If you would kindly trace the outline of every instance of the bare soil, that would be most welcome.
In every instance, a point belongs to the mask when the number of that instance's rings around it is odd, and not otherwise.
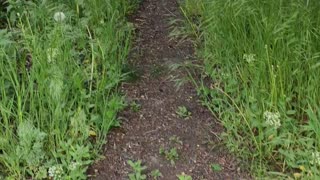
[[[186,83],[178,91],[172,77],[185,77],[185,73],[181,71],[169,71],[169,65],[176,63],[181,63],[194,58],[194,50],[191,42],[178,43],[169,37],[170,29],[169,22],[172,17],[181,18],[177,0],[144,0],[135,15],[130,18],[136,27],[137,37],[130,58],[131,65],[140,72],[140,77],[136,82],[122,84],[122,92],[126,94],[129,104],[134,101],[141,106],[140,110],[136,111],[129,107],[118,115],[122,121],[121,127],[113,129],[109,133],[104,151],[105,158],[92,166],[88,172],[91,179],[104,180],[117,180],[128,179],[128,174],[133,171],[127,163],[128,160],[141,160],[149,168],[143,173],[148,174],[153,170],[159,169],[163,176],[159,179],[169,180],[176,180],[178,174],[184,173],[190,175],[194,180],[203,179],[211,180],[216,179],[249,179],[247,175],[242,173],[236,160],[223,148],[213,148],[221,144],[218,137],[223,130],[222,126],[215,120],[210,112],[199,101],[195,88],[192,84]],[[176,147],[179,157],[173,164],[158,152],[160,148],[168,149]],[[179,117],[176,113],[179,106],[185,106],[192,114],[190,118],[186,119]],[[210,164],[220,164],[223,170],[215,172],[210,168]],[[152,179],[149,174],[147,179]]]

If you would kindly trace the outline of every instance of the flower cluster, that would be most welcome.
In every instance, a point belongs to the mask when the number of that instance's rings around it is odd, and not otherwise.
[[[76,162],[71,162],[71,164],[69,166],[69,170],[73,171],[77,169],[80,165],[80,163]]]
[[[272,112],[267,111],[265,112],[264,112],[263,116],[266,121],[266,124],[272,126],[276,127],[274,128],[279,128],[281,126],[280,117],[280,116],[279,112],[274,113]]]
[[[62,178],[63,170],[63,169],[60,165],[58,166],[54,166],[50,167],[48,171],[49,177],[53,178],[53,179],[57,180]]]
[[[244,54],[243,57],[243,59],[247,61],[249,63],[253,62],[254,60],[255,62],[255,56],[257,55],[253,54]]]
[[[48,63],[56,62],[55,61],[59,51],[57,48],[50,48],[48,49],[47,50],[47,59]]]
[[[312,159],[311,164],[315,164],[320,166],[320,152],[313,152],[312,155]]]

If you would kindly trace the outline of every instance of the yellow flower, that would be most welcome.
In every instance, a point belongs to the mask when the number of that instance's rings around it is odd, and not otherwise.
[[[306,171],[305,167],[303,166],[299,166],[299,169],[302,171]]]
[[[294,173],[293,175],[295,179],[298,179],[302,177],[302,174],[300,173]]]

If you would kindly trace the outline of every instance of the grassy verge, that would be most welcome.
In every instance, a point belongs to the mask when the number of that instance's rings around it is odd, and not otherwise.
[[[8,179],[86,179],[85,173],[88,166],[97,155],[105,141],[105,137],[110,127],[117,125],[116,116],[117,112],[124,106],[121,95],[117,91],[117,85],[123,78],[122,68],[126,60],[130,46],[132,34],[132,27],[125,19],[125,15],[132,10],[135,1],[119,0],[115,1],[105,0],[85,1],[81,0],[69,1],[58,0],[34,1],[23,1],[8,0],[6,6],[6,13],[1,12],[1,19],[7,18],[7,22],[0,31],[0,169],[0,179],[4,177]]]
[[[248,164],[257,177],[265,177],[314,179],[320,176],[320,88],[320,10],[320,1],[304,0],[293,1],[289,0],[200,0],[185,0],[182,6],[182,10],[189,22],[190,32],[197,37],[198,53],[204,60],[203,73],[203,79],[210,79],[211,85],[206,82],[198,82],[199,92],[203,97],[204,103],[218,116],[226,130],[223,136],[227,146],[230,150]]]

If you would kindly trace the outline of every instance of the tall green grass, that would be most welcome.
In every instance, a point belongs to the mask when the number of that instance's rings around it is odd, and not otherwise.
[[[320,176],[320,39],[320,1],[314,0],[205,0],[198,1],[191,0],[186,0],[181,8],[189,20],[195,17],[201,21],[196,24],[192,23],[191,27],[198,26],[198,31],[191,31],[199,38],[200,46],[198,53],[204,60],[204,79],[211,78],[211,86],[204,81],[200,83],[199,93],[203,95],[205,104],[218,116],[226,130],[223,136],[229,149],[242,159],[259,177],[266,176],[281,178],[296,177],[315,179]]]
[[[85,179],[87,167],[97,155],[105,141],[105,137],[110,127],[117,125],[116,114],[124,105],[121,95],[117,91],[117,86],[123,79],[122,67],[126,62],[132,35],[132,27],[125,19],[126,14],[131,11],[136,1],[118,0],[102,0],[86,1],[80,0],[70,1],[36,0],[32,1],[16,0],[8,0],[6,12],[7,21],[7,28],[0,30],[0,168],[0,178],[15,179]]]

